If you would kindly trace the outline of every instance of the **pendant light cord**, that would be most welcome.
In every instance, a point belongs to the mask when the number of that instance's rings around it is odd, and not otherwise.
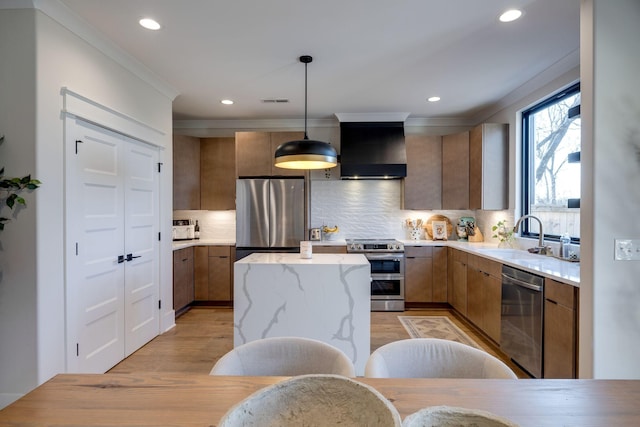
[[[306,61],[305,64],[305,98],[304,127],[304,139],[308,141],[307,128],[307,67],[308,63]]]

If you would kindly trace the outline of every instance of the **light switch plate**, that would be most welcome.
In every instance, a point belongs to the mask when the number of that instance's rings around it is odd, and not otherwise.
[[[634,260],[640,260],[640,239],[615,239],[615,260],[623,260],[627,261]]]

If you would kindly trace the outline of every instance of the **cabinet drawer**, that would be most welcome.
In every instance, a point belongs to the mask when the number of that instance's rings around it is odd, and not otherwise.
[[[347,252],[346,246],[331,246],[315,245],[311,248],[313,253],[324,254],[346,254]]]
[[[482,270],[481,265],[484,259],[480,257],[472,254],[468,254],[467,257],[467,265],[478,270]]]
[[[545,280],[545,298],[555,302],[568,308],[575,309],[575,287],[567,284],[561,283],[551,279],[547,278]]]
[[[405,246],[405,256],[407,257],[432,258],[432,247],[423,247],[409,246]]]
[[[468,253],[457,249],[453,251],[453,260],[464,264],[467,264],[468,260]]]
[[[501,279],[502,265],[501,263],[484,258],[483,257],[481,265],[481,270],[485,272],[494,277]]]
[[[212,257],[221,256],[230,256],[230,246],[209,246],[208,249],[208,256]]]

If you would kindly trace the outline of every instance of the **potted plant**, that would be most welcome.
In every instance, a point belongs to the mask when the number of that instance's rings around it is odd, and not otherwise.
[[[41,183],[39,180],[31,178],[31,176],[27,175],[23,177],[13,177],[9,178],[4,176],[4,167],[0,169],[0,212],[6,205],[9,209],[13,210],[16,205],[26,206],[26,202],[24,198],[20,196],[20,193],[26,190],[31,191],[37,189]],[[6,217],[0,216],[0,231],[4,229],[5,223],[9,221],[10,219]],[[0,143],[4,141],[4,136],[0,136]]]
[[[506,226],[507,223],[506,220],[500,220],[496,225],[492,226],[492,230],[494,233],[493,238],[499,238],[499,247],[513,247],[515,239],[515,235],[513,229]]]

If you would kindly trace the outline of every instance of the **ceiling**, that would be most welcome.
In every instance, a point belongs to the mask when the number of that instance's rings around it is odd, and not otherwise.
[[[248,120],[301,118],[304,114],[304,65],[297,59],[302,55],[311,55],[315,59],[308,66],[308,118],[313,119],[333,119],[335,113],[371,113],[408,112],[411,118],[473,118],[496,107],[496,103],[541,73],[563,68],[557,64],[578,65],[580,0],[179,0],[59,0],[68,8],[136,59],[179,93],[173,104],[174,120]],[[507,24],[498,22],[499,13],[514,6],[525,12],[519,20]],[[137,24],[141,17],[153,17],[163,26],[159,31],[145,30]],[[263,99],[288,99],[287,103],[264,103]],[[226,98],[236,101],[232,106],[222,105],[219,101]],[[433,103],[425,101],[429,96],[441,96],[441,101]]]

